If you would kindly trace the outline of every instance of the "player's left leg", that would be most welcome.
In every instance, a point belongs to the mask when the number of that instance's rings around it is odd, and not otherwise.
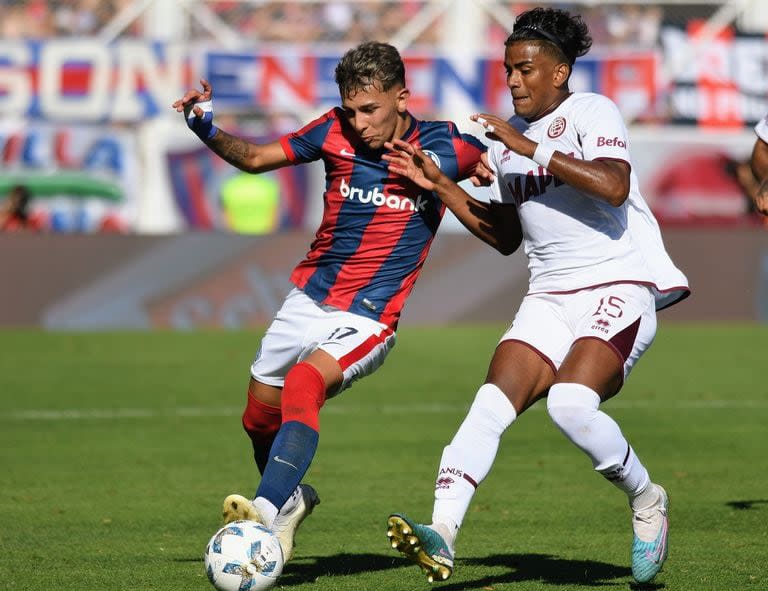
[[[554,374],[551,366],[541,351],[535,350],[528,344],[509,338],[499,344],[491,361],[485,383],[478,390],[467,414],[452,440],[443,450],[435,484],[432,524],[419,524],[401,513],[390,514],[387,524],[387,535],[392,547],[420,568],[430,582],[447,580],[453,574],[456,538],[477,488],[489,473],[498,451],[501,437],[521,413],[546,391],[552,381]]]
[[[648,582],[660,571],[667,554],[668,523],[667,518],[668,500],[663,488],[651,482],[648,472],[627,441],[617,423],[598,408],[601,401],[611,397],[618,391],[633,365],[652,342],[656,328],[655,310],[652,294],[642,287],[627,285],[593,290],[598,303],[592,316],[577,329],[578,337],[560,368],[548,397],[548,411],[555,424],[572,442],[590,457],[593,467],[627,495],[632,510],[634,535],[632,549],[633,575],[638,582]],[[589,298],[590,294],[581,294],[581,298]]]

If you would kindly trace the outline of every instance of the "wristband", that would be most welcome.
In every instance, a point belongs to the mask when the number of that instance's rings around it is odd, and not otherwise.
[[[185,109],[186,121],[188,126],[201,140],[205,142],[213,138],[218,130],[213,124],[213,113],[212,100],[197,102]],[[193,109],[196,106],[203,110],[203,117],[196,117]]]
[[[536,148],[532,158],[532,160],[544,168],[548,168],[554,154],[555,149],[542,143],[539,143]]]

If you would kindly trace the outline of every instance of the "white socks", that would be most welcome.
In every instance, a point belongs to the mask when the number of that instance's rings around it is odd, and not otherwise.
[[[547,405],[548,411],[553,421],[563,434],[590,457],[595,469],[628,495],[631,504],[637,504],[640,508],[645,500],[641,496],[649,487],[650,481],[648,473],[624,437],[615,421],[598,409],[600,398],[594,391],[584,385],[572,383],[557,383],[550,388]]]
[[[436,481],[435,498],[431,527],[440,533],[453,551],[456,535],[477,487],[489,473],[497,452],[501,436],[517,417],[516,411],[504,393],[494,384],[484,384],[479,390],[469,411],[450,444],[444,448]],[[600,399],[596,392],[583,385],[572,383],[559,383],[551,386],[548,397],[547,408],[551,418],[564,435],[589,456],[595,469],[628,495],[633,511],[647,507],[657,500],[658,492],[651,484],[648,473],[622,434],[616,422],[599,409]]]
[[[259,514],[263,520],[263,525],[269,529],[271,529],[274,521],[278,513],[278,509],[269,501],[263,497],[256,497],[252,502],[253,506],[258,510]]]
[[[433,513],[433,527],[445,538],[444,532],[448,534],[446,541],[452,550],[456,533],[461,524],[478,484],[486,477],[494,461],[502,434],[515,419],[517,415],[510,401],[498,387],[492,384],[484,384],[478,391],[469,411],[450,444],[444,448],[436,481],[435,498]],[[441,523],[447,527],[441,528]]]
[[[282,508],[278,509],[269,501],[262,497],[257,497],[250,502],[257,508],[264,521],[270,523],[264,523],[265,527],[271,528],[275,519],[279,513],[285,514],[290,512],[297,504],[302,493],[298,485],[291,495],[286,501]]]

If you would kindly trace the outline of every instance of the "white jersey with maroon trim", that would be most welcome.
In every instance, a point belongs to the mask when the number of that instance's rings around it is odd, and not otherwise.
[[[755,125],[754,130],[758,137],[764,141],[764,142],[768,142],[768,115],[766,115]]]
[[[493,142],[488,156],[497,177],[491,188],[491,201],[517,205],[522,225],[524,250],[529,260],[530,282],[529,293],[573,291],[608,283],[627,282],[645,283],[655,289],[658,309],[671,305],[689,293],[686,276],[674,266],[664,247],[657,222],[640,193],[635,172],[631,172],[629,197],[621,207],[615,207],[566,185],[532,160],[514,153],[499,142]],[[530,123],[516,116],[509,122],[528,138],[571,156],[585,160],[609,159],[623,161],[631,165],[628,150],[628,134],[622,118],[615,104],[607,97],[591,93],[573,93],[550,114]]]

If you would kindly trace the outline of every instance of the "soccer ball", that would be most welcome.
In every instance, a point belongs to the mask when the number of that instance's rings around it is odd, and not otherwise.
[[[212,536],[205,550],[204,560],[206,572],[209,580],[218,591],[264,591],[273,587],[282,572],[284,561],[278,538],[268,529],[257,521],[239,520],[230,523],[221,528]]]

